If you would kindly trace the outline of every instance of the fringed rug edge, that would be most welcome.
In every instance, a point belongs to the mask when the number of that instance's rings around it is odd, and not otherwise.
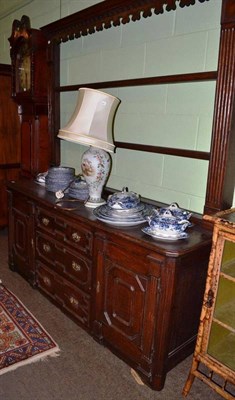
[[[47,361],[48,358],[53,357],[57,357],[59,356],[61,351],[58,345],[47,331],[32,313],[14,293],[10,290],[3,284],[1,278],[0,280],[0,289],[1,287],[5,290],[12,296],[13,296],[16,301],[25,309],[30,316],[46,334],[54,344],[55,346],[52,348],[29,358],[25,360],[20,361],[16,363],[11,366],[3,367],[5,368],[0,369],[0,376],[8,372],[15,370],[20,367],[29,364],[40,361]]]
[[[47,361],[48,358],[54,357],[58,357],[60,353],[60,351],[59,347],[56,347],[52,349],[46,351],[41,354],[38,354],[29,358],[25,360],[23,360],[17,363],[12,365],[13,366],[8,366],[0,370],[0,376],[8,372],[10,372],[19,368],[20,367],[41,361]]]

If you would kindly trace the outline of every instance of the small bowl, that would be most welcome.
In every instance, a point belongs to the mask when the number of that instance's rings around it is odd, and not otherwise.
[[[118,210],[129,210],[134,208],[138,206],[140,202],[140,196],[137,194],[128,190],[127,188],[123,188],[122,192],[117,192],[109,196],[107,200],[107,205],[112,208]]]

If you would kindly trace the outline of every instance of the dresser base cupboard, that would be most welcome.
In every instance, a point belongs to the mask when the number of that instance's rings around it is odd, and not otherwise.
[[[44,186],[27,179],[22,180],[8,183],[9,211],[9,264],[11,269],[18,272],[32,285],[37,288],[97,341],[107,347],[138,373],[143,382],[155,390],[161,390],[164,386],[167,372],[193,352],[197,333],[205,285],[206,275],[211,243],[211,232],[195,224],[189,231],[189,239],[172,242],[158,241],[144,234],[141,230],[141,226],[126,228],[113,227],[97,220],[92,211],[79,202],[70,202],[66,200],[57,203],[54,194],[45,190]]]

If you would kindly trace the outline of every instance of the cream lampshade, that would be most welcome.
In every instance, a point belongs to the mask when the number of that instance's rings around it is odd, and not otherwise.
[[[88,185],[89,191],[89,198],[85,205],[88,207],[94,208],[106,202],[101,198],[104,185],[109,175],[111,167],[111,158],[109,153],[114,151],[113,134],[113,123],[116,111],[121,100],[104,92],[88,88],[80,88],[76,107],[67,125],[59,131],[58,138],[81,144],[90,146],[82,156],[81,165],[83,175]]]

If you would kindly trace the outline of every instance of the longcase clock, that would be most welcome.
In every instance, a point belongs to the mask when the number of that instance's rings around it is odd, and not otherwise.
[[[23,16],[20,21],[13,20],[11,37],[8,39],[11,47],[10,51],[12,67],[12,96],[18,105],[18,112],[20,120],[21,130],[21,175],[28,177],[35,177],[38,173],[47,171],[50,165],[51,149],[51,142],[48,130],[48,111],[47,88],[48,83],[47,52],[47,41],[42,32],[36,29],[31,29],[29,17]]]

